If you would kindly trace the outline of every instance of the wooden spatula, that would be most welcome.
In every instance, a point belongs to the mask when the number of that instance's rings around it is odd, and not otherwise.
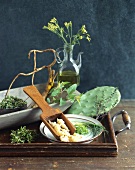
[[[68,119],[59,109],[55,109],[49,106],[49,104],[45,101],[40,93],[34,85],[30,86],[28,86],[24,88],[23,89],[24,92],[37,104],[42,111],[43,112],[40,116],[40,118],[45,124],[55,137],[55,138],[59,140],[60,138],[60,136],[58,134],[48,122],[49,120],[52,121],[56,121],[57,119],[58,118],[63,119],[63,120],[69,129],[70,131],[71,136],[75,131],[75,127],[73,125]]]

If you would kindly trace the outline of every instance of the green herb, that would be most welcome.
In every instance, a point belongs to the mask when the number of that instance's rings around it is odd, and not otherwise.
[[[67,82],[58,82],[58,85],[50,90],[49,95],[47,98],[47,102],[50,104],[53,103],[57,103],[61,106],[65,104],[67,100],[72,101],[70,102],[74,102],[76,98],[76,94],[74,92],[76,91],[77,85],[78,84],[74,84],[70,86],[68,85],[71,83]]]
[[[9,109],[20,108],[27,104],[27,102],[23,100],[13,96],[6,96],[0,103],[0,108],[3,109]]]
[[[37,134],[35,130],[26,129],[26,126],[22,127],[20,127],[20,129],[15,130],[11,130],[11,135],[10,133],[11,139],[11,143],[31,143],[36,138]]]
[[[90,133],[89,132],[88,127],[87,129],[87,125],[86,127],[83,123],[77,123],[76,125],[75,123],[76,133],[83,135]]]
[[[91,128],[94,134],[95,135],[96,135],[102,132],[103,131],[105,131],[105,127],[101,125],[99,125],[92,123],[86,123],[88,122],[84,123],[86,127],[87,126],[89,128]]]
[[[89,41],[91,40],[90,35],[87,31],[85,25],[82,25],[81,27],[76,34],[73,34],[72,22],[70,21],[71,22],[66,22],[64,23],[64,27],[61,27],[58,23],[57,19],[55,17],[53,18],[52,18],[48,24],[48,26],[44,26],[43,29],[46,29],[56,34],[57,36],[58,34],[58,37],[62,39],[65,44],[72,44],[70,45],[80,44],[80,40],[85,39],[87,39]]]
[[[101,132],[105,130],[105,128],[103,126],[92,123],[83,122],[79,122],[75,124],[76,132],[77,133],[83,135],[90,133],[89,132],[88,128],[89,129],[93,132],[94,136],[95,135],[100,133]]]

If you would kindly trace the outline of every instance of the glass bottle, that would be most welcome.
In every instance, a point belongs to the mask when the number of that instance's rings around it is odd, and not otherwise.
[[[57,79],[58,82],[70,82],[70,84],[77,84],[79,87],[80,81],[80,76],[79,72],[80,74],[81,62],[81,56],[82,52],[79,53],[76,61],[75,59],[74,61],[73,57],[73,53],[74,45],[68,44],[64,44],[64,47],[63,48],[59,48],[57,49],[55,54],[57,61],[57,62],[59,65],[59,67]],[[62,53],[62,57],[60,57],[61,54],[59,53]]]

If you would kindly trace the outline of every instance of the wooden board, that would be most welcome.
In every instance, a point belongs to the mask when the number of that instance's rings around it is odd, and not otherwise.
[[[94,157],[101,156],[117,156],[118,152],[118,147],[117,142],[114,131],[113,125],[111,119],[110,114],[107,114],[101,122],[105,127],[107,131],[107,133],[105,132],[93,141],[93,142],[85,144],[69,143],[52,143],[41,134],[40,134],[39,129],[40,121],[27,125],[27,128],[32,129],[36,129],[37,131],[40,135],[35,143],[27,144],[28,143],[22,144],[11,144],[10,141],[10,137],[11,129],[1,130],[0,133],[0,156],[27,156],[25,157],[32,156],[60,156],[65,156],[86,157],[90,156]]]

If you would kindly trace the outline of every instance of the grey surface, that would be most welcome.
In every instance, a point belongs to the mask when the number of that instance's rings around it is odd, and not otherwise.
[[[19,72],[23,72],[27,73],[33,70],[33,56],[30,60],[26,57],[30,49],[42,49],[53,48],[55,49],[63,45],[62,41],[54,34],[46,30],[42,30],[43,25],[47,23],[52,17],[56,17],[61,25],[64,21],[72,21],[74,25],[74,30],[77,31],[82,24],[86,25],[87,29],[91,35],[92,41],[88,43],[82,40],[81,45],[75,47],[75,55],[80,51],[84,51],[82,63],[83,62],[81,73],[81,86],[77,89],[81,92],[84,92],[97,86],[108,85],[117,86],[122,94],[122,98],[135,98],[135,20],[135,0],[56,0],[9,0],[1,0],[0,3],[0,90],[7,89],[12,80]],[[13,87],[20,87],[26,85],[31,84],[31,77],[24,77],[20,76],[15,82]],[[51,54],[43,56],[38,56],[38,67],[44,65],[53,58]],[[43,83],[47,81],[47,73],[43,71],[36,75],[35,83]]]
[[[24,110],[14,112],[6,114],[0,115],[0,129],[2,129],[14,127],[21,125],[26,125],[26,124],[35,122],[40,120],[40,115],[42,112],[40,108],[31,108],[31,104],[32,106],[34,103],[32,99],[23,92],[23,88],[25,87],[21,87],[19,88],[14,88],[10,90],[9,95],[17,96],[18,97],[26,101],[27,102],[27,106],[28,108]],[[54,108],[58,108],[63,112],[73,104],[69,101],[67,101],[65,105],[61,106],[58,104],[54,103],[49,105]],[[36,86],[40,93],[42,94],[45,88],[45,84],[38,84]],[[4,97],[6,93],[6,90],[2,91],[0,91],[0,103]],[[77,95],[80,93],[77,91],[74,93]]]

